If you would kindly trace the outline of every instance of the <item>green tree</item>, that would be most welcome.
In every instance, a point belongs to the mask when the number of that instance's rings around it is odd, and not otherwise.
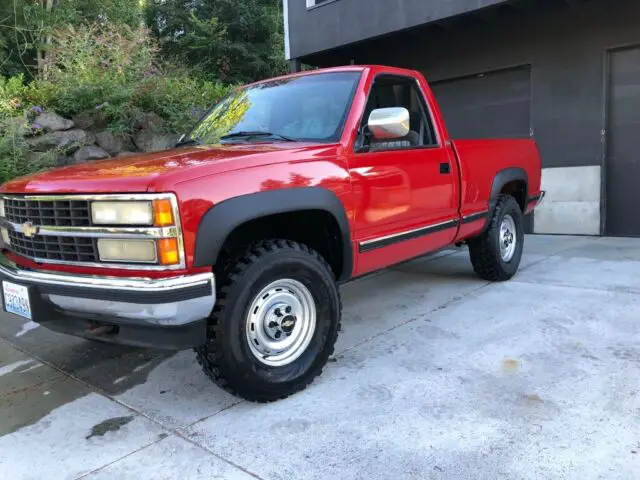
[[[79,25],[83,23],[100,23],[125,24],[135,28],[141,25],[143,4],[138,0],[100,0],[96,1],[68,0],[0,0],[0,75],[10,76],[22,73],[33,78],[44,73],[47,64],[46,58],[51,48],[52,34],[59,28],[69,25]]]
[[[178,57],[207,77],[231,83],[242,83],[283,73],[286,69],[283,50],[283,26],[280,0],[167,0],[150,3],[147,9],[147,23],[159,40],[163,53],[170,57]]]

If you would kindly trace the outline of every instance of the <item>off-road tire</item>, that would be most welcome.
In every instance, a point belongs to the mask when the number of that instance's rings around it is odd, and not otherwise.
[[[518,270],[522,255],[524,243],[523,214],[521,209],[514,197],[502,194],[498,198],[493,215],[489,220],[489,224],[482,235],[473,239],[468,242],[471,263],[476,274],[486,281],[506,281],[512,278]],[[516,229],[516,248],[512,258],[507,262],[503,261],[500,249],[500,229],[505,215],[511,215],[514,221]]]
[[[217,301],[208,324],[208,338],[205,345],[195,349],[198,361],[206,374],[213,382],[233,395],[255,402],[270,402],[285,398],[306,388],[320,373],[333,353],[339,330],[341,317],[341,303],[338,288],[332,270],[321,255],[304,245],[286,240],[269,240],[256,243],[243,254],[229,262],[223,269],[223,278],[218,278]],[[287,365],[273,367],[260,362],[250,350],[246,337],[246,318],[253,299],[266,285],[281,278],[289,278],[302,283],[312,294],[316,309],[316,328],[310,343],[298,359]]]

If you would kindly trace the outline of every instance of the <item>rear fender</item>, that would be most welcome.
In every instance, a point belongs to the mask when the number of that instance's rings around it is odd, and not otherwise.
[[[529,187],[528,176],[525,170],[518,167],[511,167],[502,170],[497,173],[494,178],[492,184],[489,201],[489,219],[492,218],[500,193],[504,186],[513,181],[524,181],[525,185],[525,208],[528,197],[528,191]]]

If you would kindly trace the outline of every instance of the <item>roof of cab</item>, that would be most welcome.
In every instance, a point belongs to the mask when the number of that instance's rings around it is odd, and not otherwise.
[[[379,65],[347,65],[343,66],[331,67],[304,71],[284,75],[265,79],[245,85],[246,87],[277,80],[327,73],[338,72],[363,71],[369,69],[374,71],[374,73],[380,70],[391,71],[398,73],[417,73],[413,70],[411,70],[394,67]]]

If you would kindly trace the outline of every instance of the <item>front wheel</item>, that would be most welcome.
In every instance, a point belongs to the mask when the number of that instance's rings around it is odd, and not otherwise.
[[[509,195],[500,195],[488,227],[482,235],[468,242],[471,262],[476,273],[482,278],[489,281],[506,281],[513,277],[519,268],[524,246],[523,214],[520,207],[514,198]]]
[[[196,350],[197,358],[206,374],[217,384],[233,394],[251,401],[266,402],[281,399],[305,388],[322,370],[333,350],[338,333],[341,313],[339,294],[332,271],[323,258],[316,252],[303,245],[284,240],[271,240],[256,244],[243,256],[227,266],[218,294],[218,300],[210,321],[208,342]]]

